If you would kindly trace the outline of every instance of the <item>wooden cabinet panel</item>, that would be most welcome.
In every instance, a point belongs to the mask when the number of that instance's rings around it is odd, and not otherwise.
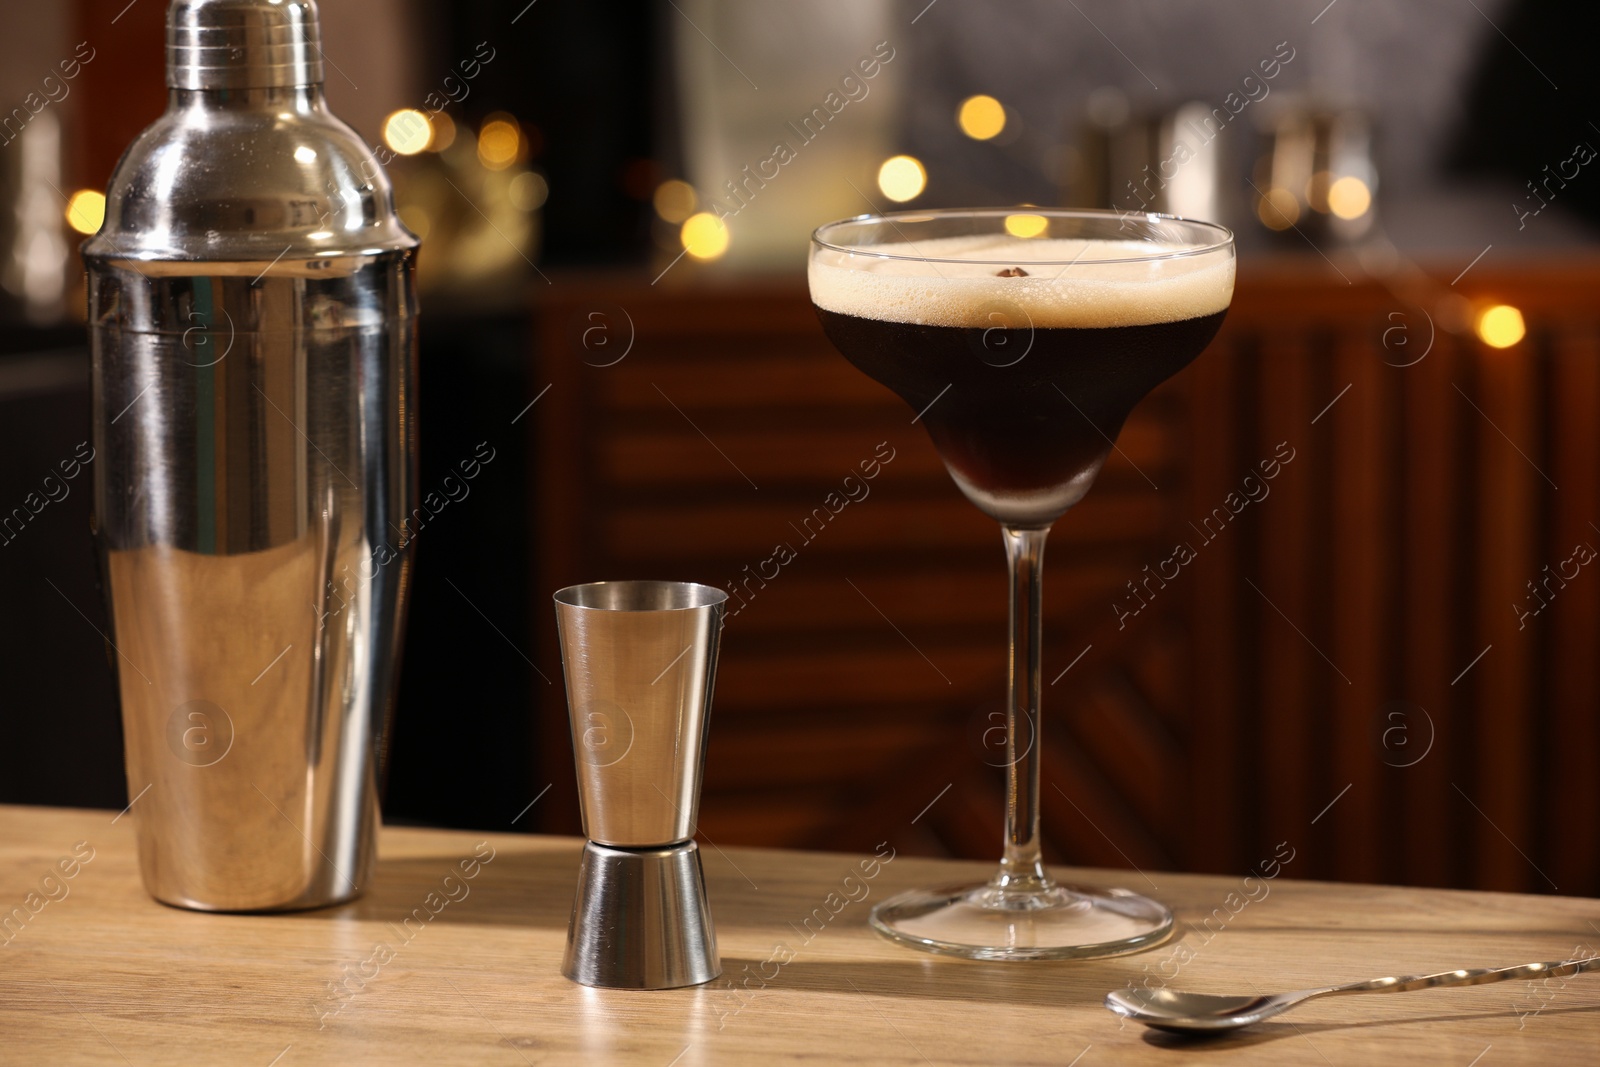
[[[1306,858],[1289,875],[1600,894],[1600,656],[1600,567],[1583,566],[1535,602],[1528,589],[1585,543],[1600,547],[1600,313],[1590,309],[1600,265],[1583,261],[1538,273],[1477,270],[1456,289],[1522,307],[1530,337],[1505,351],[1435,328],[1400,357],[1385,332],[1414,308],[1371,282],[1346,285],[1319,267],[1244,264],[1234,308],[1213,349],[1136,411],[1093,494],[1056,526],[1047,555],[1044,827],[1048,856],[1088,864],[1242,871],[1286,840]],[[536,513],[542,655],[554,661],[554,627],[542,605],[551,589],[571,581],[650,575],[700,580],[735,590],[719,683],[701,827],[717,843],[864,848],[891,837],[908,849],[992,858],[1000,835],[1001,779],[976,740],[1004,694],[1005,577],[997,530],[959,496],[907,408],[831,351],[797,281],[663,291],[629,280],[571,279],[540,293],[536,374],[552,388],[527,421],[540,458],[529,496]],[[575,829],[566,721],[560,684],[543,689],[544,775],[556,783],[545,826]],[[577,327],[598,309],[626,326],[631,344],[623,360],[601,367]],[[1197,556],[1171,581],[1145,581],[1180,542]],[[870,482],[844,483],[882,444],[895,455]],[[780,569],[765,563],[781,542],[797,555]],[[1514,605],[1549,603],[1524,623]]]

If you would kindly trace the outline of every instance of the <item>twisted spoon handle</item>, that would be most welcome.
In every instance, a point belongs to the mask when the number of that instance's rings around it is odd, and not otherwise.
[[[1422,976],[1386,977],[1324,989],[1314,994],[1319,996],[1371,992],[1402,992],[1437,987],[1479,985],[1515,979],[1532,979],[1542,977],[1557,977],[1600,969],[1600,955],[1578,959],[1496,968],[1457,970]]]

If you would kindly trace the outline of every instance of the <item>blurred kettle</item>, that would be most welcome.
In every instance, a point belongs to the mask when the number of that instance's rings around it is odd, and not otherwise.
[[[1161,212],[1236,226],[1245,209],[1236,178],[1239,137],[1223,137],[1210,107],[1193,101],[1168,109],[1137,110],[1121,90],[1105,86],[1090,95],[1082,122],[1070,140],[1064,170],[1064,201],[1068,206],[1112,209],[1125,212]]]
[[[1256,219],[1269,230],[1283,232],[1294,229],[1314,241],[1328,238],[1351,242],[1366,235],[1375,226],[1378,177],[1374,154],[1373,122],[1366,112],[1353,108],[1335,108],[1313,104],[1297,104],[1280,109],[1266,126],[1264,150],[1255,163],[1251,181]]]

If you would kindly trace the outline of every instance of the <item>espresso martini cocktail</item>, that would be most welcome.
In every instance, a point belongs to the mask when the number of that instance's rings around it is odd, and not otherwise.
[[[1164,216],[1085,211],[961,210],[862,217],[821,227],[813,237],[809,268],[810,296],[830,341],[857,367],[901,396],[928,432],[957,485],[976,506],[1001,523],[1011,570],[1011,641],[1005,762],[1008,784],[1004,854],[1000,870],[987,884],[907,892],[876,907],[871,922],[882,935],[932,951],[984,959],[1083,958],[1118,954],[1157,944],[1171,932],[1172,915],[1163,905],[1123,890],[1095,890],[1057,884],[1041,865],[1038,832],[1042,556],[1049,525],[1088,492],[1129,413],[1150,391],[1191,362],[1215,336],[1232,298],[1235,260],[1231,233],[1219,226]]]

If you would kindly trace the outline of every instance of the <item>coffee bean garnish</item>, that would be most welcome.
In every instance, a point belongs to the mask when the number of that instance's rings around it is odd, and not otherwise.
[[[1029,277],[1028,272],[1019,267],[1014,267],[1001,270],[997,272],[997,277]]]

